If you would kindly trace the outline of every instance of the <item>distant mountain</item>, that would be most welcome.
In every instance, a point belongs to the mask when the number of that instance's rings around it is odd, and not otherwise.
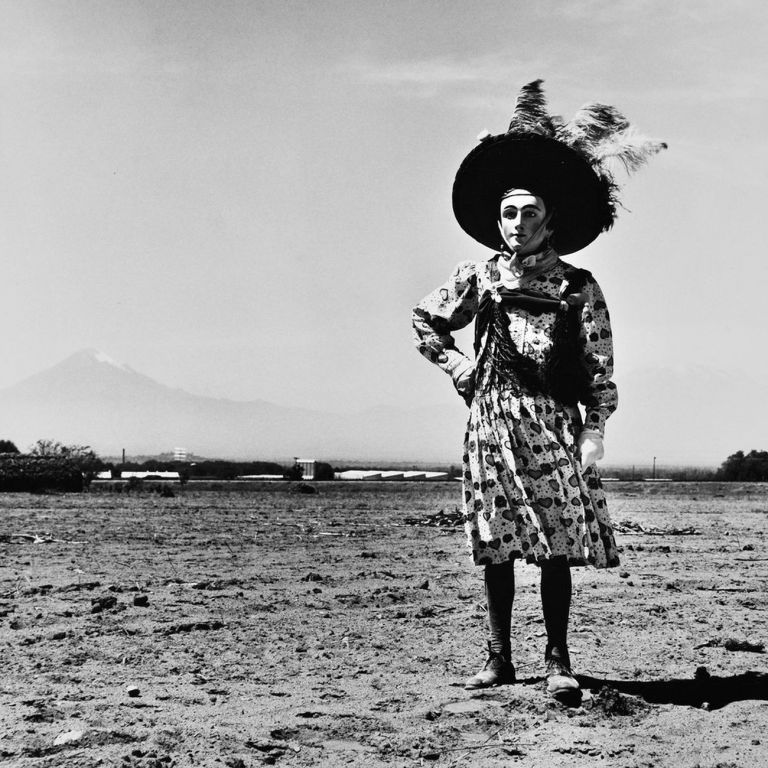
[[[94,350],[83,350],[50,368],[0,392],[0,438],[11,439],[23,450],[41,438],[92,446],[100,455],[119,455],[123,448],[129,455],[165,453],[178,446],[205,457],[286,460],[298,455],[308,455],[322,460],[411,461],[459,464],[467,410],[458,397],[450,404],[425,408],[379,407],[348,415],[285,407],[260,400],[245,402],[198,396],[162,384]],[[704,367],[641,370],[618,380],[621,407],[608,423],[606,463],[650,465],[656,455],[659,465],[718,465],[735,450],[768,449],[768,412],[762,405],[766,394],[762,383]]]
[[[459,452],[456,446],[461,437],[463,415],[461,409],[437,408],[418,411],[377,409],[349,415],[330,414],[306,409],[285,407],[263,401],[243,402],[199,396],[164,385],[95,350],[82,350],[52,367],[0,392],[0,436],[12,440],[23,450],[41,438],[51,438],[64,443],[89,445],[102,455],[119,455],[123,448],[129,455],[167,452],[178,445],[198,455],[227,458],[287,459],[300,454],[321,459],[335,457],[367,459],[455,461]]]

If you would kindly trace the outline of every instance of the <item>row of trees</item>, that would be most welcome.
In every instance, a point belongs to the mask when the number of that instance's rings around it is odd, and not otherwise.
[[[39,458],[51,458],[67,460],[78,466],[84,474],[94,474],[104,468],[104,463],[89,446],[73,445],[66,445],[54,440],[46,439],[41,439],[34,444],[26,455]],[[0,443],[0,454],[23,455],[12,441],[3,439]]]
[[[27,454],[21,454],[16,445],[10,440],[0,440],[0,491],[43,491],[48,490],[71,491],[80,491],[87,486],[102,466],[102,462],[90,447],[73,445],[68,446],[52,440],[39,440]]]
[[[716,474],[716,479],[725,481],[756,482],[768,482],[768,451],[761,451],[753,450],[746,454],[742,450],[728,457]]]

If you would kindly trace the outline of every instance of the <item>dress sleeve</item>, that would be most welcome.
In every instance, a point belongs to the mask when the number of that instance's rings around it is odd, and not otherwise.
[[[614,360],[612,337],[609,312],[600,286],[591,276],[583,289],[588,298],[582,310],[582,325],[581,334],[584,345],[584,356],[585,366],[589,376],[589,394],[584,403],[586,412],[584,430],[604,436],[605,421],[616,409],[618,402],[618,394],[616,384],[612,381]]]
[[[455,371],[474,365],[473,361],[456,348],[451,332],[463,328],[469,324],[477,313],[478,300],[476,262],[468,261],[459,264],[445,283],[420,301],[414,309],[412,315],[413,340],[419,352],[446,372],[453,375]]]

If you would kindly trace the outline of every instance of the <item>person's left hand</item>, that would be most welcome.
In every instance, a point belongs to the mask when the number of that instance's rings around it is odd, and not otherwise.
[[[578,446],[582,468],[585,469],[603,458],[604,454],[603,438],[596,432],[583,431],[579,437]]]

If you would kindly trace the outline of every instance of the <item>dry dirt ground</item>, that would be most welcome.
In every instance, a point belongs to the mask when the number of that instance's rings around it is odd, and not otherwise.
[[[480,571],[470,564],[460,528],[407,524],[407,517],[434,523],[436,512],[454,513],[460,496],[458,483],[325,483],[311,496],[284,482],[243,489],[198,490],[189,485],[170,499],[149,491],[128,495],[98,489],[83,495],[0,495],[0,764],[18,766],[327,766],[600,766],[705,768],[768,765],[768,688],[765,655],[768,577],[768,485],[607,483],[613,519],[622,526],[623,566],[609,571],[575,569],[571,638],[573,663],[584,688],[583,700],[568,706],[547,699],[542,678],[543,632],[535,567],[519,565],[513,636],[519,683],[482,692],[463,691],[462,681],[482,664],[485,622]]]

